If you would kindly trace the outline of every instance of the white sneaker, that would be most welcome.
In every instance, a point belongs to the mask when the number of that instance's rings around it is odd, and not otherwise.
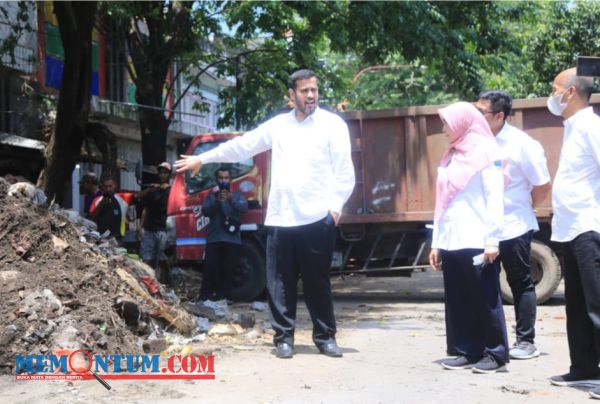
[[[534,344],[526,341],[520,341],[522,342],[517,342],[511,347],[509,351],[509,355],[511,359],[529,359],[537,357],[540,355],[540,352]]]

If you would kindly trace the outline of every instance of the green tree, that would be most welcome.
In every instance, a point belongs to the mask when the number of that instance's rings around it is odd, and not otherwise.
[[[505,23],[519,18],[519,13],[525,6],[519,3],[488,2],[381,2],[333,1],[329,2],[280,2],[266,3],[246,2],[228,15],[227,23],[236,27],[235,37],[248,40],[262,33],[267,34],[263,40],[282,50],[276,57],[258,54],[245,66],[237,86],[224,92],[224,124],[231,123],[236,115],[243,121],[242,127],[252,126],[285,105],[281,94],[285,94],[287,77],[293,70],[304,67],[314,69],[323,79],[322,100],[332,106],[342,103],[351,108],[390,108],[418,103],[445,102],[457,98],[470,99],[485,87],[481,69],[502,70],[502,65],[490,63],[487,58],[493,54],[517,52],[517,48]],[[239,76],[240,66],[230,65],[226,73]]]
[[[553,2],[538,1],[523,3],[519,18],[504,22],[512,34],[512,38],[518,51],[494,54],[487,58],[487,63],[502,66],[502,69],[494,69],[484,66],[481,71],[487,89],[498,88],[508,91],[516,98],[547,97],[551,90],[551,82],[558,72],[576,65],[577,56],[583,55],[600,56],[600,3],[593,1],[559,1]]]
[[[569,2],[564,1],[546,4],[543,9],[546,23],[539,25],[528,42],[525,55],[531,62],[531,82],[528,93],[538,96],[547,96],[550,92],[550,84],[557,73],[565,69],[576,65],[577,56],[600,56],[600,3],[595,1],[585,1]],[[523,83],[525,87],[528,83]]]

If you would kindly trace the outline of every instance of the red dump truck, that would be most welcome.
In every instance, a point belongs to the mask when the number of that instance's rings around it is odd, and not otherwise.
[[[356,186],[343,211],[332,267],[332,274],[363,274],[367,276],[410,276],[414,270],[426,270],[431,232],[428,225],[432,223],[435,196],[434,192],[437,167],[447,144],[437,112],[440,106],[426,106],[377,111],[357,111],[342,114],[350,129]],[[249,202],[249,210],[242,218],[242,257],[235,279],[234,298],[248,301],[259,295],[265,288],[265,248],[266,232],[263,225],[268,201],[270,165],[270,152],[265,152],[245,161],[230,165],[233,189],[243,192]],[[178,262],[201,263],[206,241],[203,229],[209,221],[201,213],[202,201],[215,188],[214,172],[219,164],[207,164],[192,178],[189,173],[179,173],[175,177],[168,205],[168,223],[175,245],[175,257]],[[545,98],[514,101],[514,113],[510,118],[511,123],[524,130],[544,146],[552,178],[556,172],[562,141],[562,121],[547,111]],[[562,277],[559,248],[550,241],[551,204],[549,198],[537,209],[540,231],[535,234],[532,249],[534,279],[539,304],[548,299],[557,288]],[[199,134],[191,142],[185,154],[200,154],[239,134]],[[504,278],[502,288],[504,300],[512,301],[510,290]],[[600,107],[600,94],[592,97],[594,107]]]

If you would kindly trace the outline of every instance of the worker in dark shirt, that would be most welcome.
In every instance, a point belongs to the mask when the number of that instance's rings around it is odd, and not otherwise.
[[[84,202],[83,213],[85,218],[89,219],[90,215],[89,211],[92,203],[95,198],[102,195],[102,193],[99,188],[99,184],[97,176],[94,172],[89,172],[84,174],[79,182],[79,193],[84,196]]]
[[[164,162],[157,166],[158,178],[159,182],[150,186],[138,193],[136,197],[141,201],[142,209],[141,222],[138,231],[138,239],[140,239],[140,253],[142,260],[156,270],[158,281],[164,284],[168,283],[168,266],[167,257],[165,251],[167,244],[167,230],[166,226],[167,206],[170,189],[169,181],[171,176],[172,168],[168,162]]]
[[[215,175],[217,182],[218,190],[208,195],[203,204],[202,214],[210,219],[207,229],[207,241],[205,255],[203,277],[200,300],[218,300],[229,298],[233,280],[234,271],[239,261],[239,254],[241,242],[240,229],[240,215],[248,210],[248,203],[241,192],[231,192],[230,187],[230,173],[228,169],[223,167],[216,170]]]
[[[101,235],[108,230],[113,237],[120,243],[121,243],[125,233],[125,222],[128,205],[122,197],[116,194],[117,187],[116,182],[112,177],[103,177],[101,182],[102,184],[102,195],[97,196],[92,202],[90,208],[90,218],[96,222],[98,227],[98,231]]]

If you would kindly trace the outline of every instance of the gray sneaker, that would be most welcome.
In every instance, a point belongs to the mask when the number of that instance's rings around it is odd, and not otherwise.
[[[600,388],[597,388],[589,391],[590,397],[596,399],[600,399]]]
[[[541,354],[540,353],[536,346],[532,343],[524,341],[520,341],[515,343],[509,350],[509,355],[511,359],[529,359],[537,357]]]
[[[497,361],[494,357],[486,353],[483,358],[472,367],[472,372],[475,373],[486,374],[490,374],[498,372],[506,372],[506,365]]]
[[[464,369],[468,369],[472,368],[474,364],[478,362],[478,359],[471,359],[463,355],[459,355],[458,357],[452,358],[447,359],[441,362],[441,366],[446,369],[453,370]]]
[[[600,384],[600,376],[598,373],[591,375],[585,375],[568,373],[562,375],[552,376],[550,379],[551,384],[556,386],[567,387],[582,387],[597,388]]]

